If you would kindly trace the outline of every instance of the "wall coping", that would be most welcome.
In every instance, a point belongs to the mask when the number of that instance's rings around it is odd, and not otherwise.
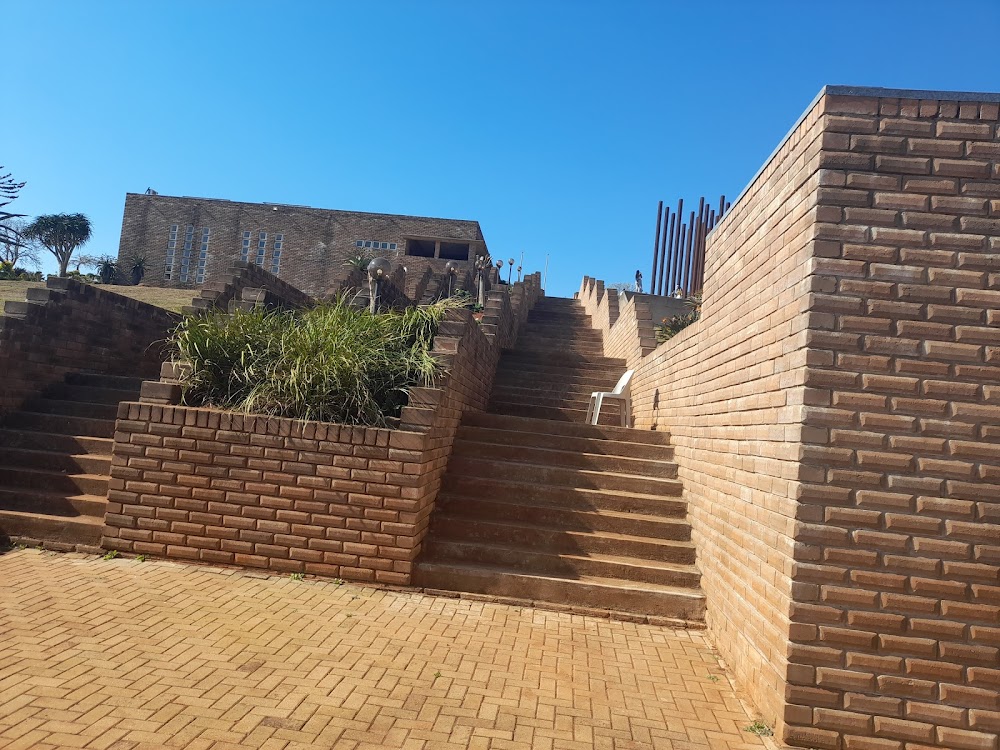
[[[991,103],[1000,102],[1000,93],[944,91],[938,90],[902,89],[840,85],[824,85],[792,125],[737,196],[731,202],[731,206],[707,236],[711,236],[728,219],[738,204],[750,190],[813,109],[826,96],[852,96],[856,97],[914,99],[967,102],[971,101]]]
[[[842,96],[855,96],[877,98],[888,98],[917,99],[967,102],[971,101],[991,103],[1000,102],[1000,92],[975,92],[942,90],[904,89],[842,85],[825,85],[812,104],[819,100],[823,95]]]

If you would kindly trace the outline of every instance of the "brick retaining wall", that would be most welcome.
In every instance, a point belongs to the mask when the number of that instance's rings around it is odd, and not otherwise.
[[[861,737],[876,736],[887,750],[905,747],[997,748],[1000,725],[1000,130],[998,101],[907,99],[888,96],[828,97],[818,105],[825,123],[808,306],[808,372],[805,384],[793,595],[787,719],[794,744],[819,748],[860,747]]]
[[[62,382],[67,373],[83,371],[112,375],[147,377],[156,376],[162,360],[162,344],[180,318],[176,314],[93,285],[85,284],[70,278],[50,278],[45,288],[28,289],[25,302],[7,301],[0,320],[0,415],[18,408],[29,398],[40,394],[48,386]]]
[[[699,551],[711,629],[722,654],[763,715],[793,746],[842,750],[909,750],[926,747],[998,749],[1000,742],[1000,317],[1000,140],[997,96],[913,97],[913,92],[826,90],[708,239],[703,318],[640,360],[633,388],[636,424],[671,430]]]

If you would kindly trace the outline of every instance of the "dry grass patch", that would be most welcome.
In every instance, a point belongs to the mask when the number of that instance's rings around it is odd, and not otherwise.
[[[104,290],[119,294],[174,312],[180,312],[183,307],[191,304],[192,299],[199,294],[198,290],[188,289],[174,289],[140,286],[99,286]],[[0,281],[0,312],[6,300],[24,301],[27,289],[34,287],[45,287],[45,282],[5,281]]]

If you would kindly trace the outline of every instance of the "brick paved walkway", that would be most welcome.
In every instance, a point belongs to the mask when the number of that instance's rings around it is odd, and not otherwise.
[[[404,748],[662,748],[680,750],[757,748],[763,744],[743,729],[749,722],[701,634],[501,605],[378,590],[323,581],[252,577],[238,571],[20,550],[0,555],[0,747],[5,748]]]

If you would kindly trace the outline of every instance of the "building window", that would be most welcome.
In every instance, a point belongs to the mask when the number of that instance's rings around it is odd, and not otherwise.
[[[250,249],[252,233],[249,231],[244,231],[243,234],[241,250],[241,260],[246,263],[249,259]]]
[[[442,242],[440,244],[439,258],[443,259],[468,261],[470,256],[470,243]]]
[[[173,270],[178,234],[179,225],[171,225],[168,241],[165,263],[165,280],[172,280],[173,276]]]
[[[357,240],[354,245],[359,248],[381,249],[396,250],[398,246],[396,243],[368,240]]]
[[[273,247],[271,265],[271,273],[275,276],[279,276],[280,268],[280,260],[283,247],[283,234],[278,233],[275,237]]]
[[[194,225],[187,225],[185,232],[184,245],[180,265],[179,281],[182,283],[187,283],[189,279],[189,272],[194,240]]]
[[[208,256],[209,243],[210,239],[210,228],[204,227],[202,231],[200,248],[195,281],[199,284],[203,283],[205,279]]]
[[[436,253],[436,243],[432,240],[425,240],[411,239],[407,241],[406,254],[411,256],[426,257],[435,257]]]
[[[258,236],[257,253],[255,262],[258,267],[263,267],[266,253],[267,237],[267,233],[264,231],[259,231]]]

